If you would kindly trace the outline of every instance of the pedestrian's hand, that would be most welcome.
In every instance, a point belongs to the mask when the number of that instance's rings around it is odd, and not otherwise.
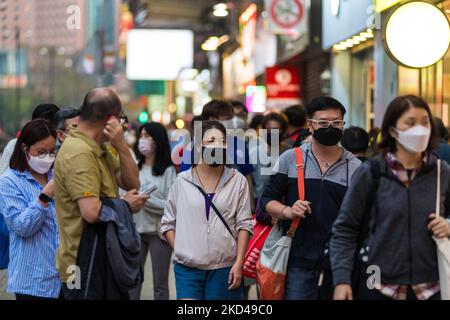
[[[54,180],[52,179],[45,185],[42,191],[42,193],[43,193],[48,196],[48,197],[53,198],[54,194]]]
[[[108,140],[115,149],[119,150],[124,148],[128,148],[125,138],[124,133],[122,126],[119,121],[115,118],[111,118],[107,123],[104,130],[104,133]]]
[[[135,189],[133,189],[126,194],[123,199],[130,205],[131,210],[133,213],[137,213],[144,207],[145,203],[150,197],[149,195],[145,194],[141,194]]]
[[[431,220],[431,221],[428,225],[428,230],[431,230],[436,238],[443,238],[450,237],[450,224],[447,220],[440,216],[437,217],[435,213],[433,213],[428,216]]]
[[[286,219],[292,220],[298,217],[302,218],[306,218],[306,214],[310,214],[312,213],[311,206],[310,208],[311,203],[307,201],[298,200],[291,208],[287,208],[283,213]]]
[[[351,286],[346,284],[340,284],[342,285],[338,285],[335,287],[333,299],[336,300],[353,300],[353,295]]]
[[[229,275],[228,284],[229,285],[228,289],[231,290],[237,289],[241,284],[242,280],[242,272],[243,268],[242,264],[235,263],[237,264],[234,264],[230,271]]]

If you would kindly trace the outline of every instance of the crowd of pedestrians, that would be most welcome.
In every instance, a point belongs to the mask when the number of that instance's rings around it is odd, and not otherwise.
[[[181,300],[242,300],[248,298],[248,289],[256,281],[243,273],[250,245],[260,237],[258,224],[271,228],[276,225],[293,238],[284,281],[284,298],[288,300],[349,299],[388,300],[432,300],[441,298],[435,238],[450,238],[450,158],[449,133],[441,119],[434,118],[427,103],[417,96],[398,96],[387,107],[381,128],[367,132],[364,128],[346,126],[346,106],[331,97],[317,97],[305,106],[295,105],[283,110],[272,110],[262,114],[249,114],[244,104],[237,101],[211,100],[191,125],[190,139],[158,123],[150,122],[138,127],[129,125],[119,97],[111,88],[99,88],[89,91],[79,108],[59,108],[51,103],[36,106],[30,120],[3,150],[0,166],[0,260],[1,277],[7,272],[7,291],[20,300],[140,299],[146,261],[150,255],[154,300],[169,300],[169,275],[172,269],[175,275],[176,297]],[[374,266],[380,271],[375,288],[368,288],[368,268]],[[293,219],[301,222],[295,234],[291,234]],[[299,199],[299,188],[304,188],[304,199]],[[182,136],[183,147],[175,140]],[[439,174],[441,185],[435,186]],[[304,162],[298,163],[299,152]]]

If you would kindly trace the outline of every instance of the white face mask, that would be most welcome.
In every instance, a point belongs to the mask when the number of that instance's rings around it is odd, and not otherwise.
[[[223,120],[219,121],[223,126],[224,124],[225,129],[234,129],[234,124],[233,119],[229,119],[231,120]]]
[[[135,135],[131,134],[127,131],[124,133],[126,141],[129,147],[133,147],[136,142],[137,139]]]
[[[53,164],[55,160],[55,156],[47,154],[44,158],[35,157],[30,155],[28,161],[28,163],[31,169],[36,172],[40,174],[44,174],[48,173]]]
[[[140,153],[145,156],[150,156],[154,151],[154,143],[153,139],[149,138],[141,138],[139,141],[139,143],[138,148]]]
[[[233,122],[233,128],[236,129],[244,129],[246,124],[244,119],[241,118],[237,116],[234,116],[232,120]]]
[[[428,145],[431,133],[431,129],[428,128],[421,125],[417,125],[409,129],[403,131],[393,128],[398,134],[398,136],[396,139],[404,148],[411,152],[424,152]]]

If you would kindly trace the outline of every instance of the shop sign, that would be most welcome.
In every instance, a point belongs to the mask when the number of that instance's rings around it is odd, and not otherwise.
[[[289,67],[272,67],[266,69],[266,75],[267,97],[270,99],[274,98],[278,99],[283,98],[300,98],[300,80],[299,73],[297,68]]]
[[[274,34],[292,34],[300,36],[307,33],[307,11],[304,0],[266,0],[265,5],[269,18],[269,30]]]
[[[270,108],[276,108],[281,109],[300,102],[301,96],[301,81],[298,68],[292,67],[277,67],[266,68],[266,78],[267,100],[267,106]]]

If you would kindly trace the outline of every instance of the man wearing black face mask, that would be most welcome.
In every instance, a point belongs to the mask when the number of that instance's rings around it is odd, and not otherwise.
[[[298,200],[298,192],[296,158],[294,149],[289,150],[281,155],[274,169],[274,173],[267,184],[261,199],[261,207],[273,217],[282,220],[283,229],[287,232],[293,219],[297,217],[302,218],[302,222],[294,236],[291,248],[286,281],[286,300],[313,300],[319,298],[319,280],[322,267],[323,255],[331,230],[332,225],[337,216],[341,204],[354,172],[361,163],[356,157],[338,145],[342,137],[344,122],[345,109],[340,102],[330,97],[320,97],[313,100],[307,107],[309,128],[313,136],[312,142],[302,144],[305,193],[305,201]],[[332,298],[333,283],[324,283],[321,292],[331,294],[325,298]]]

